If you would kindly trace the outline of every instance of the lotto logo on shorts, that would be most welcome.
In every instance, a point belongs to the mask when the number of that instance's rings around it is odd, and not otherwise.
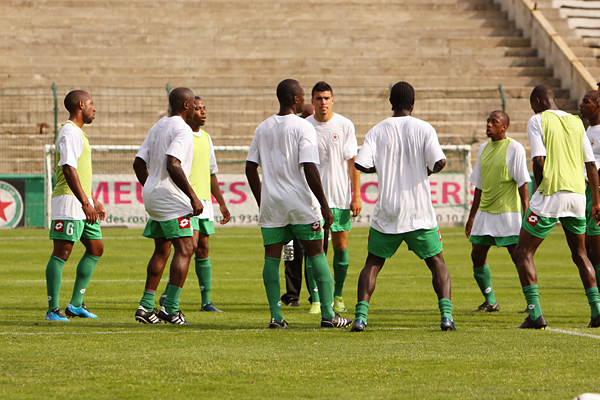
[[[438,228],[438,235],[441,242],[442,240],[442,238],[440,230]]]
[[[321,226],[320,221],[316,221],[318,222],[314,222],[311,227],[311,231],[319,231],[321,230]]]
[[[64,232],[64,221],[55,221],[55,223],[54,228],[53,228],[55,232]]]
[[[539,217],[533,213],[531,213],[527,219],[527,221],[530,225],[535,227],[539,220]]]
[[[190,227],[190,222],[188,217],[180,217],[178,220],[179,225],[179,229],[186,229]]]

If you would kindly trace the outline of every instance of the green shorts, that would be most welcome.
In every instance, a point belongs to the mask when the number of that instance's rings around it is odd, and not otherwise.
[[[168,240],[176,238],[193,236],[193,232],[189,216],[185,216],[165,221],[148,220],[143,233],[143,236],[149,238],[164,238]]]
[[[192,225],[192,229],[195,231],[199,231],[201,234],[210,235],[215,233],[214,225],[214,221],[213,221],[209,219],[201,219],[197,217],[192,217],[191,220]]]
[[[589,185],[586,185],[586,232],[588,236],[595,236],[600,235],[600,227],[597,226],[593,217],[591,214],[592,204],[592,195],[591,190]]]
[[[53,220],[51,226],[49,237],[51,239],[63,240],[75,242],[79,242],[81,239],[98,240],[102,239],[101,227],[98,221],[93,224],[89,224],[84,220]]]
[[[331,211],[333,215],[333,223],[330,227],[330,232],[342,232],[351,230],[351,213],[349,209],[345,209],[331,208]]]
[[[586,219],[583,217],[567,217],[555,218],[541,217],[532,212],[531,209],[528,209],[522,223],[522,228],[524,229],[532,235],[544,240],[559,220],[563,226],[563,228],[568,230],[573,233],[580,235],[586,233]]]
[[[388,259],[393,256],[403,241],[406,241],[409,249],[422,259],[425,259],[436,255],[443,251],[443,247],[441,237],[438,227],[430,229],[422,229],[399,234],[386,234],[378,231],[371,227],[369,232],[368,247],[368,252],[380,257]]]
[[[295,238],[304,241],[322,240],[324,236],[322,228],[324,221],[322,220],[312,224],[300,225],[295,225],[289,224],[283,227],[271,228],[261,228],[264,246],[277,243],[286,243]]]
[[[468,241],[476,245],[486,246],[507,247],[511,245],[514,245],[518,243],[518,236],[496,237],[489,235],[477,236],[479,235],[471,235]]]

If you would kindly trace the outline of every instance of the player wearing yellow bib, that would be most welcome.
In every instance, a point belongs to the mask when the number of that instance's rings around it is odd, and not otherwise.
[[[216,174],[218,170],[212,141],[209,134],[200,128],[206,123],[206,111],[205,106],[201,98],[196,95],[194,104],[195,110],[193,117],[186,120],[187,124],[191,127],[193,132],[194,152],[192,166],[189,177],[189,181],[191,186],[203,205],[203,212],[198,217],[192,217],[193,239],[197,246],[195,253],[195,269],[198,279],[202,300],[201,311],[222,312],[212,304],[210,297],[212,268],[209,258],[209,235],[215,233],[214,226],[214,212],[211,197],[211,193],[218,202],[222,216],[220,224],[226,224],[230,219],[230,213],[225,203]],[[166,296],[166,289],[160,298],[160,304],[162,305]]]
[[[486,134],[491,140],[480,147],[475,167],[469,179],[475,187],[474,199],[465,228],[466,236],[472,244],[472,257],[474,277],[485,300],[474,312],[490,312],[499,311],[499,306],[494,293],[491,281],[491,271],[486,259],[491,246],[506,247],[511,256],[516,246],[521,225],[521,210],[527,210],[529,205],[528,188],[527,184],[530,180],[526,162],[526,154],[522,145],[505,135],[510,123],[509,116],[502,111],[493,111],[487,119]]]
[[[597,91],[589,91],[583,98],[579,107],[581,116],[589,120],[590,124],[586,132],[592,148],[596,162],[596,168],[600,167],[600,111],[599,96]],[[600,274],[600,227],[597,226],[591,213],[592,209],[592,195],[589,183],[586,187],[586,249],[591,262],[593,263],[596,273],[597,278]]]
[[[531,199],[529,209],[525,215],[519,237],[518,243],[513,255],[530,314],[518,328],[523,329],[545,329],[547,323],[540,306],[536,272],[533,257],[537,249],[558,221],[561,221],[573,260],[577,266],[591,310],[591,321],[588,327],[598,327],[600,323],[600,302],[594,268],[587,256],[585,247],[586,215],[584,164],[591,187],[598,187],[598,175],[591,146],[580,119],[557,108],[554,93],[551,88],[545,85],[537,85],[530,95],[531,108],[536,114],[528,122],[527,133],[531,148],[534,177],[538,187]],[[596,225],[600,219],[600,203],[598,190],[593,190],[592,195],[592,212]]]
[[[84,318],[98,318],[88,310],[83,303],[83,297],[97,263],[103,252],[103,244],[100,226],[98,220],[104,220],[106,213],[104,207],[92,197],[92,170],[91,151],[87,135],[82,131],[83,124],[89,124],[95,119],[95,108],[91,97],[86,91],[77,90],[69,92],[64,100],[65,107],[70,113],[69,119],[61,128],[56,140],[57,161],[56,176],[57,182],[52,194],[51,206],[52,220],[49,239],[53,239],[54,249],[46,268],[46,276],[48,299],[48,309],[46,320],[69,321],[61,312],[59,306],[59,298],[63,268],[71,253],[74,243],[80,241],[84,244],[86,251],[77,266],[77,273],[72,298],[65,311],[68,316],[76,316]]]

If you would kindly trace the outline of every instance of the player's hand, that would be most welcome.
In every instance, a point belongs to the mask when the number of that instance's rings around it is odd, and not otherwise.
[[[226,205],[224,204],[220,206],[220,211],[222,215],[223,218],[221,219],[220,224],[223,225],[229,222],[230,220],[230,213]]]
[[[350,210],[352,214],[353,218],[359,215],[362,209],[362,201],[360,197],[361,196],[357,196],[352,199],[352,200],[350,204]]]
[[[467,238],[470,238],[472,229],[473,222],[472,220],[468,220],[465,227],[465,233]]]
[[[326,230],[330,229],[329,228],[333,223],[333,215],[328,206],[326,209],[322,209],[322,212],[324,221],[324,225],[323,229]]]
[[[86,222],[89,224],[94,224],[98,219],[98,215],[93,205],[88,202],[81,208],[86,216]]]
[[[106,220],[106,216],[107,214],[105,209],[102,204],[95,199],[93,199],[94,203],[94,208],[98,216],[98,219],[102,221],[104,221]]]
[[[592,205],[592,214],[594,218],[594,220],[597,226],[600,226],[600,205],[598,206]]]
[[[192,211],[193,209],[192,215],[195,216],[202,214],[203,210],[203,205],[201,201],[194,195],[192,200],[191,201]]]

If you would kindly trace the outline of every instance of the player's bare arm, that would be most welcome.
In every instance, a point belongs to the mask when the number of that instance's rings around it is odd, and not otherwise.
[[[600,225],[600,195],[598,190],[591,190],[592,196],[592,214],[597,225]],[[596,169],[595,162],[591,161],[592,162],[586,162],[585,166],[588,177],[590,188],[598,188],[599,186],[598,177],[595,173]]]
[[[529,207],[529,187],[527,183],[526,183],[519,187],[518,190],[521,201],[522,209],[522,213],[524,214],[527,210]]]
[[[361,191],[360,178],[360,172],[356,169],[355,165],[356,155],[354,157],[348,160],[348,171],[352,187],[352,199],[350,205],[350,210],[353,216],[355,217],[359,215],[362,209]]]
[[[440,159],[442,160],[438,160],[435,164],[433,170],[427,169],[428,171],[428,176],[432,174],[439,173],[446,165],[446,159]]]
[[[246,161],[245,173],[251,190],[260,210],[261,198],[261,185],[260,178],[258,172],[258,164],[250,161]]]
[[[189,199],[193,210],[193,215],[196,216],[201,214],[203,210],[203,206],[201,202],[197,197],[188,180],[181,166],[181,162],[175,157],[167,155],[167,159],[166,168],[171,178],[177,187],[180,188]]]
[[[220,224],[223,225],[229,222],[230,218],[230,213],[227,207],[220,188],[216,174],[211,174],[211,192],[217,201],[220,207],[220,210],[222,217]]]
[[[482,192],[480,188],[475,188],[474,196],[473,201],[469,215],[466,223],[465,230],[466,237],[470,239],[474,219],[479,208],[481,197]]]
[[[545,162],[545,157],[543,156],[537,156],[532,159],[532,160],[534,179],[538,188],[541,184],[543,179],[543,170]]]
[[[323,190],[317,165],[313,163],[303,163],[304,171],[307,182],[311,190],[319,202],[325,223],[324,229],[328,229],[333,222],[333,215],[328,205],[328,203]]]
[[[82,209],[86,216],[86,222],[90,224],[94,224],[98,219],[98,215],[93,205],[89,203],[87,196],[82,188],[76,168],[68,165],[63,165],[62,167],[64,176],[67,183],[69,187],[73,193],[82,205]]]
[[[149,174],[146,162],[142,159],[138,157],[136,157],[133,164],[133,168],[137,178],[139,182],[142,186],[144,186]]]

